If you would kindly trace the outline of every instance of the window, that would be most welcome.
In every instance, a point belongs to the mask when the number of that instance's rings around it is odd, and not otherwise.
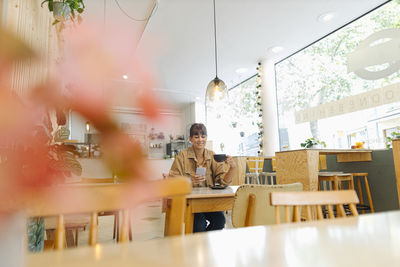
[[[258,118],[258,113],[256,107],[256,102],[257,98],[256,91],[256,76],[253,76],[229,90],[227,103],[207,104],[207,125],[209,138],[213,143],[213,148],[215,152],[222,152],[233,155],[237,155],[256,156],[259,150],[259,144],[258,137],[259,129],[257,124]]]
[[[400,29],[400,4],[396,1],[392,1],[377,9],[280,62],[275,65],[278,108],[279,129],[281,150],[300,148],[300,143],[304,142],[307,138],[314,137],[326,142],[328,148],[349,148],[357,142],[365,142],[366,148],[385,148],[385,129],[400,126],[400,109],[400,100],[392,101],[383,101],[382,99],[398,93],[400,84],[400,72],[398,68],[384,77],[369,79],[358,70],[377,73],[386,69],[389,65],[398,66],[400,62],[392,62],[398,58],[398,48],[393,50],[386,62],[364,68],[352,69],[351,56],[364,53],[361,62],[367,64],[374,49],[400,39],[382,38],[367,45],[367,49],[360,51],[360,46],[367,37],[386,29]],[[385,53],[380,53],[383,59]]]

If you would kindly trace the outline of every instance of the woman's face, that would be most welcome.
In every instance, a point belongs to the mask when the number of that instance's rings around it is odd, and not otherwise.
[[[190,138],[190,142],[191,142],[194,149],[204,149],[206,144],[207,139],[207,135],[204,135],[200,133],[198,134],[196,134],[191,137]]]

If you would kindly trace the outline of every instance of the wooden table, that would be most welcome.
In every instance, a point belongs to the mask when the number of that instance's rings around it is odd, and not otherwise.
[[[185,215],[185,234],[193,233],[193,229],[194,213],[223,211],[231,210],[233,206],[234,198],[236,191],[239,186],[229,186],[226,188],[221,190],[219,189],[213,189],[206,187],[193,187],[191,194],[186,196],[187,200]],[[169,208],[167,207],[166,213],[166,217],[170,216],[169,215]],[[165,233],[166,237],[169,233]]]
[[[301,149],[299,150],[295,150],[276,152],[277,166],[276,165],[277,184],[285,184],[297,182],[301,182],[303,185],[303,190],[308,191],[318,191],[318,169],[319,155],[337,155],[337,162],[349,162],[372,161],[372,151],[363,149]]]
[[[125,245],[117,244],[98,245],[94,247],[84,247],[56,252],[49,252],[27,255],[26,262],[28,267],[52,266],[57,267],[106,266],[177,266],[205,266],[209,267],[218,266],[264,266],[295,266],[299,267],[322,266],[361,267],[384,266],[400,266],[400,211],[362,215],[357,217],[296,224],[286,224],[271,226],[261,226],[209,232],[142,242],[133,242]]]

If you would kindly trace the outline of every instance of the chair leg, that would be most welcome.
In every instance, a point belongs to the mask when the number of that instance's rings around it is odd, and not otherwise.
[[[339,190],[339,182],[337,177],[335,176],[333,183],[334,189],[335,190]]]
[[[80,229],[76,228],[75,233],[75,246],[78,247],[78,236],[79,230]]]
[[[129,220],[128,230],[129,228],[129,241],[132,241],[132,231],[131,216],[130,218],[131,214],[130,213],[129,217],[128,222]]]
[[[372,199],[370,190],[368,182],[367,176],[364,176],[365,185],[368,199],[371,211],[371,213],[374,213],[374,209]]]
[[[351,176],[351,179],[349,181],[349,189],[354,190],[355,188],[354,187],[354,183],[353,176]]]
[[[120,224],[119,220],[120,216],[120,211],[117,211],[116,218],[117,223],[116,224],[117,241],[118,243],[119,241],[120,236],[119,232]]]
[[[117,216],[114,212],[114,220],[113,235],[113,239],[115,239],[116,235],[117,220]]]
[[[67,247],[73,247],[75,244],[75,242],[73,234],[73,230],[71,228],[67,228],[65,231],[65,239]]]
[[[361,185],[361,177],[355,176],[354,177],[357,181],[358,192],[360,204],[363,205],[364,205],[363,195]],[[365,212],[364,210],[361,211],[363,215]]]

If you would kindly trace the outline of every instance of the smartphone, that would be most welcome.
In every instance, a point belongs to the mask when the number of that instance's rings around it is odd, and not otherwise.
[[[206,174],[206,168],[204,167],[197,167],[196,170],[196,175],[205,176]]]

